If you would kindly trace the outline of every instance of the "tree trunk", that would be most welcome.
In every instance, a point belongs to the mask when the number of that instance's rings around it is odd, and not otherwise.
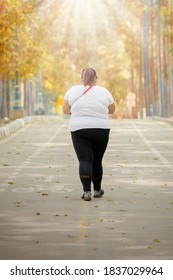
[[[150,19],[150,9],[147,5],[148,4],[147,0],[146,0],[146,9],[144,13],[144,77],[146,93],[146,115],[149,116],[150,116],[150,67],[149,67],[150,65],[149,60],[150,62],[149,51],[149,45],[150,39],[149,41],[150,33],[149,35]]]
[[[151,101],[151,107],[152,105],[151,111],[151,115],[156,115],[155,97],[155,67],[154,50],[154,15],[152,12],[151,17],[151,28],[150,45],[150,58],[151,56],[150,63],[150,70],[151,68],[150,75],[151,75],[150,78],[151,83],[150,83]]]
[[[170,67],[169,71],[170,81],[170,114],[172,117],[173,113],[173,0],[171,0],[170,7],[171,5],[171,16],[170,33],[170,37],[169,44],[171,52],[170,59]]]
[[[158,115],[161,116],[162,116],[162,89],[161,72],[161,44],[160,27],[160,0],[157,0],[157,4],[156,19],[156,55],[157,67],[157,71],[158,91]]]
[[[0,90],[0,118],[3,119],[9,116],[9,107],[8,109],[9,99],[7,89],[7,80],[3,77],[1,77],[0,85],[1,83]]]
[[[141,35],[140,38],[140,62],[139,83],[139,108],[140,118],[143,118],[143,106],[144,108],[143,101],[144,92],[143,75],[144,66],[143,59],[144,61],[143,56],[143,36]],[[141,17],[140,26],[141,34],[142,34],[143,26],[144,22],[144,18],[143,13]]]

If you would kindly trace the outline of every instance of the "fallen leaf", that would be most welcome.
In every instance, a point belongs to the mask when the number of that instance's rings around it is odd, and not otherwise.
[[[162,242],[158,239],[153,239],[153,242],[158,243]]]
[[[155,247],[153,246],[148,246],[147,249],[153,249]]]
[[[133,194],[140,194],[142,192],[133,192]]]
[[[70,238],[75,238],[75,236],[69,235],[67,236]]]
[[[102,218],[98,218],[99,221],[104,221],[104,219]]]

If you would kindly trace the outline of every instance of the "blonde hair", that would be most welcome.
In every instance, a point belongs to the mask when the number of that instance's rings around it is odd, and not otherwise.
[[[81,73],[81,81],[83,82],[84,86],[90,85],[94,85],[96,81],[97,77],[96,71],[92,68],[88,67],[84,69],[83,69]]]

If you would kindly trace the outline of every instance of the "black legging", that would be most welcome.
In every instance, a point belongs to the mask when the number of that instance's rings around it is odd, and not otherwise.
[[[101,184],[103,173],[102,163],[102,159],[108,143],[110,129],[103,129],[91,128],[89,129],[83,129],[72,132],[71,133],[74,148],[76,152],[79,162],[79,173],[80,179],[82,183],[84,192],[91,191],[91,180],[94,186],[94,190],[101,190]]]

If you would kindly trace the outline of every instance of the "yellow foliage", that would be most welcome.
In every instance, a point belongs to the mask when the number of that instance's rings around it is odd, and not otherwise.
[[[40,21],[38,16],[36,13],[35,5],[37,1],[27,0],[29,1],[15,0],[1,0],[0,7],[1,12],[0,15],[0,62],[1,66],[0,70],[0,74],[6,76],[13,78],[16,69],[18,69],[19,73],[21,77],[31,77],[38,72],[39,66],[39,61],[43,54],[44,45],[38,36],[39,32],[39,25],[36,24]]]
[[[44,86],[47,91],[52,91],[53,87],[51,83],[47,80],[44,80]]]

